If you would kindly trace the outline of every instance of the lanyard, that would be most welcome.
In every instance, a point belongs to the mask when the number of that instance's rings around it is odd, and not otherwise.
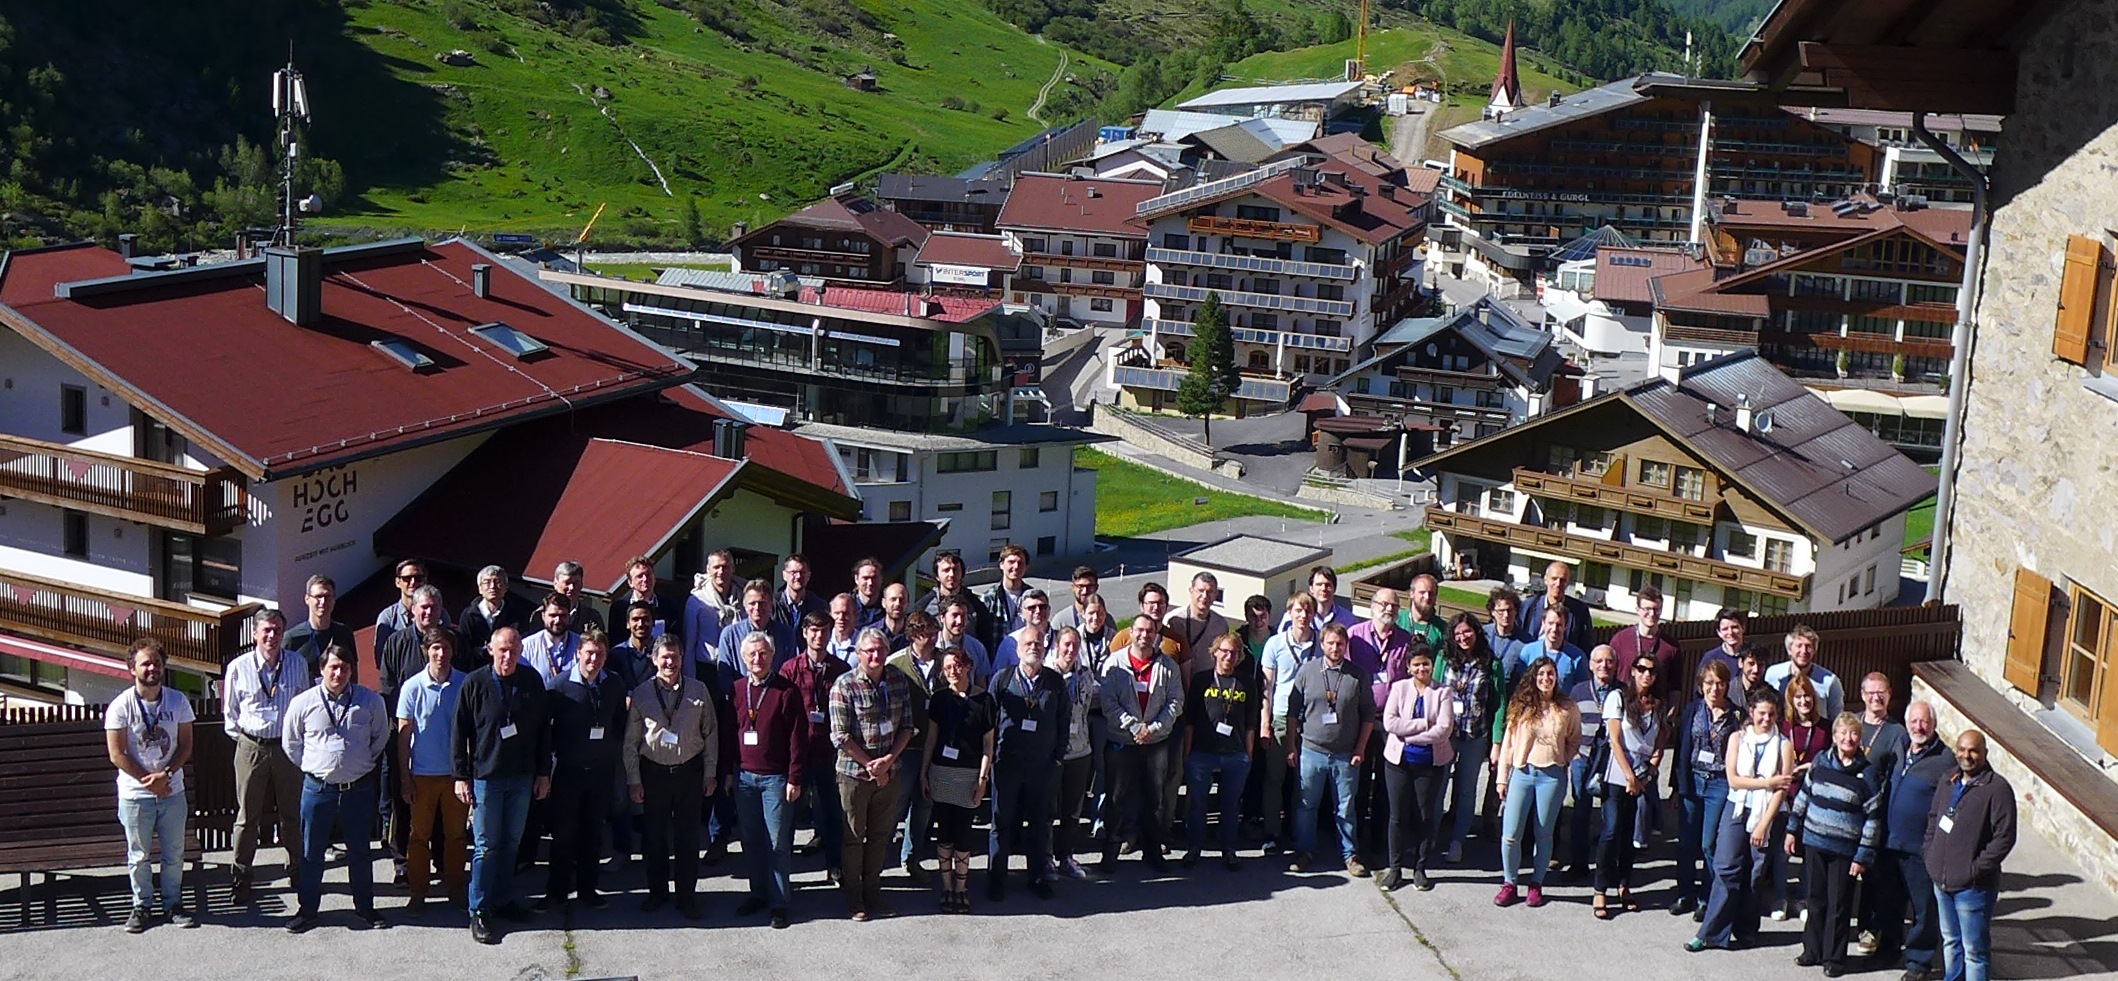
[[[755,729],[758,715],[758,709],[761,704],[766,685],[753,679],[744,679],[747,681],[745,695],[748,729]]]
[[[888,675],[886,670],[881,677],[874,679],[872,683],[874,690],[874,703],[881,721],[893,721],[889,705]],[[929,676],[929,685],[931,688],[931,676]],[[938,664],[938,657],[934,663]]]
[[[1327,707],[1335,708],[1336,701],[1338,697],[1338,688],[1343,679],[1343,674],[1338,668],[1328,667],[1323,671],[1327,687],[1326,692]]]
[[[147,740],[149,734],[160,730],[163,722],[165,701],[163,697],[158,696],[151,714],[147,704],[135,688],[133,692],[137,709],[143,726],[143,741]]]
[[[283,650],[280,658],[275,662],[270,685],[266,686],[263,679],[264,658],[262,654],[258,654],[259,684],[265,695],[268,702],[276,702],[280,691],[283,685],[283,679],[286,666],[286,654]]]
[[[666,727],[672,729],[676,727],[676,714],[682,703],[681,691],[665,689],[658,678],[655,685],[655,691],[657,702],[661,709]]]
[[[586,688],[590,710],[590,714],[592,723],[602,718],[602,698],[603,676],[599,674],[595,679],[581,678],[581,684]]]
[[[1952,820],[1957,811],[1961,800],[1969,786],[1969,780],[1960,776],[1955,783],[1946,816]]]
[[[502,728],[513,725],[513,713],[514,707],[508,693],[508,685],[500,675],[494,674],[493,679],[501,716]]]
[[[1758,778],[1764,775],[1761,773],[1762,761],[1773,742],[1769,734],[1765,739],[1759,741],[1753,749],[1751,770],[1748,775],[1753,778]]]
[[[332,730],[337,734],[344,735],[351,717],[352,705],[349,688],[348,692],[335,696],[326,693],[324,700],[324,707]],[[334,704],[344,710],[334,712]]]

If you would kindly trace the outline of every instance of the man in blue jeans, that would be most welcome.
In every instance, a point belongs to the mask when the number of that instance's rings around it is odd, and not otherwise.
[[[1345,627],[1335,622],[1324,627],[1320,636],[1324,655],[1301,666],[1287,701],[1288,745],[1299,748],[1289,753],[1288,766],[1299,770],[1300,805],[1295,828],[1296,852],[1290,870],[1305,871],[1315,855],[1317,826],[1327,781],[1336,796],[1337,828],[1346,871],[1357,878],[1370,875],[1358,856],[1354,812],[1357,780],[1363,753],[1376,724],[1377,711],[1368,674],[1347,660],[1349,637]]]
[[[736,681],[731,702],[738,746],[734,793],[745,860],[750,872],[750,894],[736,910],[739,917],[769,910],[771,926],[779,930],[788,927],[791,886],[793,805],[802,792],[809,729],[802,694],[789,679],[772,672],[776,654],[769,635],[754,633],[743,639],[740,654],[748,673]]]
[[[127,861],[133,905],[124,930],[135,935],[146,930],[155,907],[151,860],[159,854],[161,911],[178,927],[196,927],[196,921],[181,905],[183,855],[188,808],[183,769],[192,754],[195,713],[182,693],[162,686],[167,655],[159,639],[143,638],[132,644],[127,660],[136,685],[112,701],[104,713],[107,754],[117,770],[118,811],[127,841]],[[159,852],[150,851],[159,836]]]
[[[491,917],[496,914],[517,923],[529,920],[532,913],[512,898],[515,863],[532,797],[541,799],[549,793],[552,750],[545,685],[535,671],[519,671],[522,646],[519,630],[505,626],[494,631],[488,645],[492,663],[468,674],[458,701],[453,750],[455,794],[473,810],[473,853],[469,891],[470,928],[476,943],[497,944],[501,936],[492,929]]]
[[[1205,844],[1207,795],[1218,773],[1219,844],[1224,865],[1232,872],[1240,869],[1236,848],[1240,794],[1245,787],[1260,716],[1260,687],[1255,677],[1237,674],[1236,667],[1246,654],[1239,634],[1225,633],[1215,638],[1211,646],[1212,670],[1194,673],[1186,703],[1186,773],[1190,805],[1187,823],[1188,853],[1182,864],[1189,869],[1197,864]]]
[[[388,926],[374,906],[369,817],[375,813],[380,781],[378,766],[393,731],[392,714],[376,691],[352,683],[354,652],[337,643],[327,647],[318,666],[321,683],[297,695],[289,704],[282,731],[282,749],[304,775],[301,799],[302,851],[297,880],[298,909],[285,927],[290,934],[302,934],[315,925],[320,907],[326,851],[343,826],[349,882],[357,918],[373,930]]]
[[[1945,981],[1987,981],[1990,975],[1991,923],[2003,861],[2016,841],[2016,800],[2010,783],[1989,768],[1984,733],[1974,729],[1962,733],[1955,742],[1959,772],[1936,788],[1928,816],[1924,861],[1935,890],[1945,966]]]

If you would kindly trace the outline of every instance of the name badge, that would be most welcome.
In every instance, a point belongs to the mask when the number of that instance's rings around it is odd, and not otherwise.
[[[1712,766],[1716,763],[1715,754],[1710,750],[1701,749],[1695,755],[1695,760],[1698,765],[1705,766]]]
[[[673,749],[679,746],[679,736],[672,730],[665,729],[658,732],[656,739],[657,744],[663,747]]]
[[[1215,729],[1216,733],[1223,737],[1233,736],[1234,728],[1229,722],[1221,722],[1216,724]]]
[[[1038,728],[1037,720],[1025,718],[1019,721],[1019,727],[1022,732],[1036,732]]]
[[[1138,693],[1147,693],[1150,689],[1150,684],[1145,681],[1140,681],[1136,680],[1134,684],[1134,690]]]
[[[1945,815],[1937,819],[1936,828],[1942,833],[1947,834],[1953,832],[1953,818],[1949,816]]]
[[[808,713],[809,722],[813,724],[823,724],[826,720],[826,713],[819,711],[813,711]]]
[[[517,734],[518,730],[516,725],[510,723],[500,728],[499,735],[503,740],[512,738]]]
[[[959,750],[953,746],[943,746],[940,751],[941,758],[949,760],[954,760],[959,758]]]
[[[892,720],[888,719],[879,721],[878,728],[879,735],[887,737],[891,735],[894,729],[894,724]]]
[[[758,731],[754,730],[745,730],[742,734],[742,743],[746,746],[756,746],[760,744],[760,735]]]
[[[1334,711],[1328,710],[1323,713],[1320,722],[1324,725],[1336,725],[1338,721],[1338,714]]]
[[[592,741],[602,741],[605,737],[605,727],[597,726],[599,727],[591,727],[588,731],[588,739]]]

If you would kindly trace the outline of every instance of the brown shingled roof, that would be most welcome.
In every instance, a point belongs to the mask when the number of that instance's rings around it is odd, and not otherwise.
[[[1162,193],[1162,182],[1030,173],[1019,176],[996,222],[998,228],[1065,231],[1121,238],[1144,240],[1147,236],[1146,229],[1128,224],[1140,203]]]

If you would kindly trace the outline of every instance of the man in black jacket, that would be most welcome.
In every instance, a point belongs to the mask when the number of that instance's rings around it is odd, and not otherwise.
[[[499,565],[489,565],[478,571],[476,584],[479,595],[462,611],[457,620],[461,641],[458,652],[471,660],[471,666],[453,665],[459,670],[470,671],[482,665],[484,651],[493,631],[503,626],[532,630],[536,611],[527,600],[511,593],[509,575]]]
[[[1947,782],[1958,766],[1945,743],[1937,735],[1934,709],[1926,701],[1914,701],[1906,708],[1904,728],[1909,735],[1887,773],[1884,836],[1877,867],[1865,884],[1876,911],[1869,926],[1876,932],[1879,964],[1889,964],[1902,951],[1905,967],[1903,981],[1923,981],[1939,974],[1935,967],[1938,939],[1935,893],[1925,867],[1924,852],[1927,818],[1937,787]],[[1910,930],[1906,929],[1904,912],[1909,904],[1912,913]]]
[[[1983,981],[1990,976],[1991,924],[2003,863],[2016,841],[2016,800],[2010,782],[1990,769],[1985,735],[1974,728],[1961,734],[1955,742],[1958,772],[1936,788],[1929,812],[1925,841],[1925,865],[1935,889],[1947,977]]]
[[[606,670],[611,645],[602,631],[592,630],[581,637],[578,657],[567,677],[550,689],[548,697],[555,762],[548,817],[553,841],[545,894],[531,907],[538,913],[571,901],[577,888],[581,901],[591,909],[605,909],[609,903],[597,890],[603,826],[611,809],[627,719],[627,682],[615,671]]]
[[[1056,773],[1069,742],[1070,699],[1065,682],[1057,672],[1044,666],[1045,640],[1033,633],[1018,640],[1016,663],[992,678],[992,691],[998,706],[993,783],[993,816],[989,844],[988,896],[995,901],[1003,900],[1010,855],[1019,850],[1026,856],[1030,891],[1041,899],[1051,898],[1051,816]]]
[[[530,913],[512,899],[516,859],[532,798],[543,799],[549,793],[552,744],[545,685],[535,671],[520,670],[521,636],[515,628],[499,628],[488,643],[492,663],[469,674],[459,699],[453,736],[455,791],[459,799],[473,807],[474,850],[469,891],[470,926],[474,940],[484,945],[500,942],[489,917],[498,914],[518,923],[529,919]]]
[[[653,610],[654,635],[673,634],[683,638],[685,600],[682,595],[665,589],[658,581],[654,567],[646,556],[637,556],[629,561],[626,573],[628,586],[611,597],[606,633],[612,637],[623,637],[628,635],[627,619],[630,605],[643,602]]]

